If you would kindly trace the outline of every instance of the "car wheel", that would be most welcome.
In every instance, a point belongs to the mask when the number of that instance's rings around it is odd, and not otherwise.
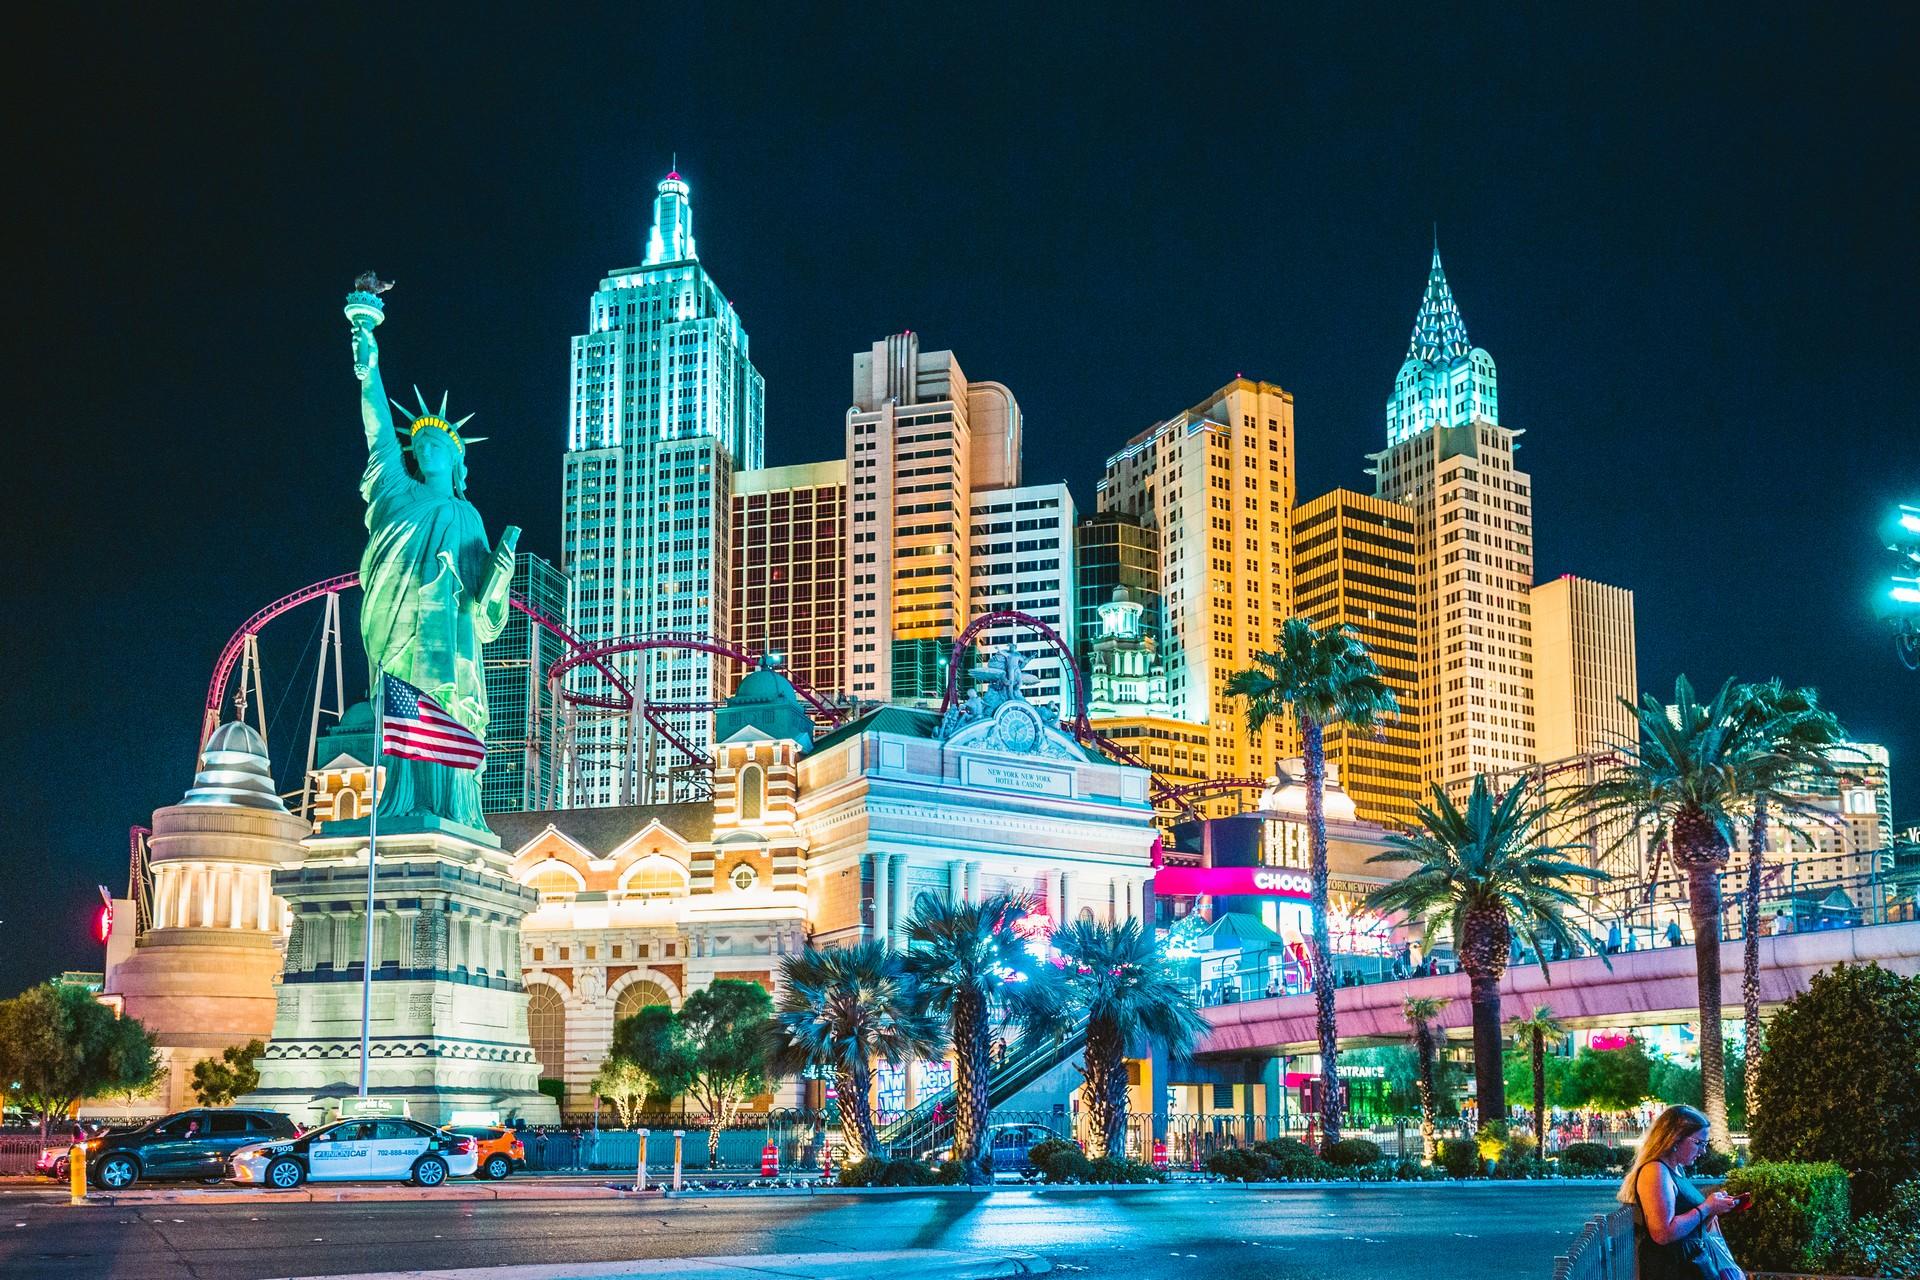
[[[495,1154],[489,1157],[483,1167],[485,1177],[491,1180],[501,1180],[507,1177],[511,1170],[511,1162],[506,1155]]]
[[[120,1154],[110,1155],[100,1166],[98,1177],[102,1185],[114,1190],[123,1189],[132,1185],[139,1177],[139,1168],[137,1162],[131,1157]]]
[[[412,1180],[418,1185],[424,1187],[437,1187],[446,1181],[449,1172],[447,1164],[438,1156],[429,1155],[422,1158],[414,1167]]]
[[[265,1180],[268,1185],[278,1189],[288,1190],[297,1188],[305,1178],[305,1171],[297,1160],[283,1157],[273,1161],[268,1167],[265,1173]]]

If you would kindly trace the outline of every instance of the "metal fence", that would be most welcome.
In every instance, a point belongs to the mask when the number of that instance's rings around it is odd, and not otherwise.
[[[1567,1253],[1554,1258],[1553,1280],[1635,1280],[1636,1264],[1632,1208],[1624,1207],[1590,1219],[1573,1241]]]
[[[15,1175],[31,1175],[36,1172],[35,1163],[44,1148],[62,1149],[70,1145],[72,1140],[58,1133],[50,1133],[44,1142],[36,1130],[32,1133],[9,1132],[0,1134],[0,1176]]]

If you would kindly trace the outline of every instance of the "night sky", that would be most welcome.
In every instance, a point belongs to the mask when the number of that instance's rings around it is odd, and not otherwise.
[[[1673,16],[1557,6],[1543,19],[1342,8],[1328,19],[1187,5],[1171,23],[1085,7],[1079,21],[1039,21],[1018,10],[862,6],[840,22],[777,6],[675,5],[515,20],[465,9],[372,21],[368,6],[133,8],[13,49],[12,399],[8,421],[4,756],[0,758],[0,994],[102,956],[88,936],[98,883],[125,892],[125,832],[189,784],[208,670],[224,639],[259,605],[359,562],[363,452],[341,295],[370,266],[397,282],[380,336],[389,388],[451,389],[453,413],[478,412],[471,493],[490,526],[524,525],[522,548],[557,557],[569,342],[603,273],[639,262],[654,186],[677,151],[703,261],[741,313],[766,384],[770,464],[838,454],[854,352],[903,327],[1016,392],[1026,416],[1028,479],[1069,479],[1084,510],[1106,453],[1243,371],[1296,393],[1301,496],[1359,487],[1425,280],[1433,226],[1472,338],[1498,361],[1504,425],[1525,429],[1520,463],[1534,475],[1538,577],[1572,571],[1636,591],[1642,687],[1772,676],[1818,687],[1854,734],[1895,751],[1897,817],[1920,821],[1920,688],[1869,615],[1877,522],[1896,499],[1920,500],[1915,418],[1916,36],[1911,6]],[[276,769],[291,788],[303,757],[316,611],[283,618],[265,640]]]

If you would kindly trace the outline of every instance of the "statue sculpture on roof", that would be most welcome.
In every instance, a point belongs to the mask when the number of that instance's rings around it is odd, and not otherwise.
[[[1013,701],[1025,702],[1020,690],[1028,660],[1013,644],[1007,644],[992,653],[985,661],[972,666],[967,673],[978,686],[970,691],[964,701],[950,708],[942,719],[939,736],[944,740],[960,730],[993,717],[1003,705]]]
[[[448,420],[445,396],[435,412],[415,388],[417,411],[387,399],[374,329],[384,318],[383,293],[392,286],[368,272],[357,280],[344,308],[352,328],[353,368],[361,387],[360,405],[369,456],[361,484],[369,536],[361,565],[361,634],[369,661],[370,688],[377,696],[383,671],[427,692],[459,722],[484,740],[489,716],[480,646],[498,636],[507,618],[518,528],[505,527],[497,544],[490,545],[479,513],[466,498],[467,448],[480,439],[459,434],[467,419]],[[441,818],[485,833],[478,770],[460,770],[430,762],[388,757],[379,807],[381,818]],[[399,408],[408,422],[403,438],[389,407]]]

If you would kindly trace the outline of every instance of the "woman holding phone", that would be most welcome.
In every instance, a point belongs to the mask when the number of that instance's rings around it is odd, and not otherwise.
[[[1744,1274],[1732,1258],[1717,1219],[1744,1206],[1742,1199],[1717,1191],[1703,1195],[1681,1172],[1708,1149],[1709,1119],[1692,1107],[1673,1106],[1662,1112],[1644,1138],[1624,1178],[1617,1199],[1633,1207],[1639,1280],[1745,1280]]]

